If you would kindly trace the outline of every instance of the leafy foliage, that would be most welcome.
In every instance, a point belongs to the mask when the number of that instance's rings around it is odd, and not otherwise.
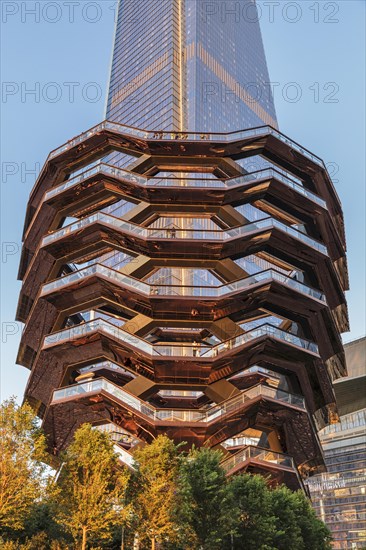
[[[125,512],[123,501],[128,479],[126,473],[119,473],[117,467],[117,460],[111,443],[107,436],[88,424],[84,424],[76,432],[73,441],[65,453],[62,469],[58,481],[57,508],[57,521],[70,531],[75,541],[80,543],[82,550],[86,548],[87,538],[104,539],[109,537],[112,526],[121,522],[121,511]]]
[[[284,486],[269,493],[271,505],[272,513],[275,520],[276,528],[274,538],[275,547],[281,550],[325,550],[331,548],[331,539],[329,531],[322,521],[317,519],[314,511],[301,491],[294,493]]]
[[[227,503],[231,513],[229,517],[230,535],[230,545],[227,539],[224,548],[232,548],[233,542],[235,548],[252,548],[258,550],[264,550],[271,547],[275,531],[275,518],[272,514],[271,502],[270,497],[271,493],[268,489],[264,480],[261,476],[240,475],[232,477],[228,482],[227,487]]]
[[[172,542],[177,541],[179,537],[179,527],[176,521],[175,511],[177,504],[177,487],[179,471],[179,461],[178,448],[167,436],[159,436],[153,443],[135,452],[134,456],[136,463],[137,471],[132,481],[132,491],[133,507],[137,524],[137,532],[142,543],[147,539],[151,541],[151,547],[155,548],[155,543]]]
[[[46,467],[42,461],[45,456],[45,439],[38,427],[36,418],[30,406],[25,404],[21,407],[17,405],[15,399],[11,399],[0,404],[0,439],[1,443],[0,464],[0,535],[10,531],[23,529],[25,521],[31,510],[35,501],[40,500],[45,494],[47,482],[45,475]]]
[[[195,544],[202,549],[212,549],[221,548],[222,539],[227,527],[227,512],[229,512],[225,506],[226,481],[224,472],[220,465],[221,453],[205,448],[200,449],[193,449],[188,455],[187,459],[182,462],[180,476],[182,506],[180,515],[182,520],[186,522],[192,533]]]
[[[220,465],[221,455],[218,451],[202,448],[185,453],[166,436],[160,436],[149,445],[135,449],[135,473],[117,466],[117,457],[107,436],[86,423],[75,432],[73,441],[63,456],[63,464],[56,483],[49,483],[45,464],[45,439],[38,427],[35,416],[28,405],[19,407],[12,398],[1,405],[0,433],[1,437],[0,475],[0,550],[64,550],[75,547],[84,550],[91,545],[96,549],[116,550],[122,548],[132,548],[134,539],[139,538],[139,549],[184,550],[195,548],[202,550],[331,550],[331,539],[329,530],[316,516],[309,502],[301,491],[294,493],[283,486],[269,490],[263,477],[244,474],[227,479]]]

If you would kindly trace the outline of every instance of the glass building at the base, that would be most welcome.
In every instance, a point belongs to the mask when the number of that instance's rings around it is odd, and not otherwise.
[[[328,472],[314,477],[307,482],[314,507],[318,515],[330,528],[333,538],[333,549],[355,549],[366,548],[366,408],[361,409],[341,416],[341,422],[327,427],[320,432]],[[349,384],[355,381],[366,402],[365,345],[366,341],[364,337],[345,346],[349,378],[342,381],[337,382],[336,391],[344,384]],[[357,391],[348,390],[348,403],[342,398],[343,408],[352,407],[352,403],[357,403]]]

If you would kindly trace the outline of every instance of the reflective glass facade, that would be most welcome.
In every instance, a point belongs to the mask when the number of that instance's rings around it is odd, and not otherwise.
[[[154,130],[212,132],[225,132],[268,124],[278,127],[255,2],[251,0],[211,2],[200,0],[120,0],[113,56],[106,118],[124,124]]]
[[[308,482],[314,508],[321,519],[326,522],[332,533],[334,541],[332,546],[336,549],[357,549],[366,547],[366,408],[342,415],[340,423],[334,424],[325,428],[320,432],[320,436],[324,450],[327,468],[327,473],[311,478]],[[365,344],[365,337],[345,346],[348,370],[351,378],[355,375],[358,384],[363,384],[366,377],[365,366],[365,357],[361,354]],[[353,394],[349,394],[348,398],[350,405],[353,400]],[[363,406],[366,407],[366,397],[364,393]],[[349,379],[345,378],[343,383],[349,383]]]

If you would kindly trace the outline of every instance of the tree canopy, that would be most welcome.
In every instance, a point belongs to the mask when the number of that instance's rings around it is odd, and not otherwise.
[[[177,492],[180,461],[179,460],[178,448],[171,440],[164,436],[160,436],[150,444],[136,451],[134,455],[136,467],[136,473],[132,478],[131,498],[136,520],[136,531],[139,536],[139,540],[143,543],[147,540],[151,540],[151,548],[154,549],[156,542],[161,544],[165,542],[170,543],[177,542],[180,530],[176,520]]]
[[[57,476],[50,483],[45,464],[45,439],[38,426],[36,418],[28,405],[18,406],[14,399],[1,404],[0,509],[0,548],[6,550],[39,550],[94,549],[187,550],[193,548],[204,550],[330,550],[330,531],[316,516],[309,501],[301,491],[293,492],[283,486],[269,488],[264,477],[242,474],[227,478],[220,464],[222,455],[219,451],[203,448],[186,452],[166,436],[161,435],[148,445],[138,447],[134,453],[134,472],[120,465],[109,437],[86,423],[75,432],[72,442],[61,458],[62,464]]]
[[[196,547],[209,550],[221,548],[222,539],[227,529],[230,511],[226,505],[227,488],[225,474],[220,465],[221,453],[207,448],[191,449],[186,459],[182,462],[180,474],[180,492],[182,499],[182,506],[179,516],[189,527]]]
[[[30,406],[26,404],[21,407],[17,405],[16,400],[13,398],[3,402],[0,406],[0,439],[1,443],[0,462],[0,523],[2,532],[6,532],[23,529],[26,521],[36,501],[40,500],[45,496],[46,484],[45,472],[46,467],[43,462],[45,455],[45,438],[38,426],[37,420]]]
[[[85,550],[88,538],[105,539],[109,538],[113,526],[122,522],[125,495],[129,476],[126,470],[119,471],[117,465],[117,459],[110,441],[107,435],[93,428],[88,424],[84,424],[76,432],[73,441],[65,453],[58,481],[57,504],[57,521],[68,529],[76,542],[80,542],[80,550]]]

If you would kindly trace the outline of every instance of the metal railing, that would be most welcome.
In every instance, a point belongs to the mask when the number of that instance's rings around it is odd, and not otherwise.
[[[222,403],[213,405],[209,408],[203,409],[158,409],[145,402],[109,381],[103,378],[89,381],[64,388],[54,390],[52,403],[69,398],[84,396],[102,391],[115,398],[131,410],[149,418],[152,422],[175,422],[200,423],[209,424],[233,412],[239,411],[243,405],[259,397],[267,398],[298,408],[306,412],[305,401],[302,396],[292,394],[272,387],[259,384],[246,390]]]
[[[86,372],[93,372],[104,369],[107,370],[111,370],[120,374],[132,376],[132,373],[131,373],[119,365],[116,364],[110,361],[99,361],[101,362],[94,363],[78,369],[81,375],[82,374]]]
[[[313,342],[304,339],[268,324],[263,324],[236,337],[225,341],[213,346],[199,343],[185,344],[180,343],[167,345],[165,344],[152,344],[102,319],[96,319],[85,323],[67,328],[57,332],[47,335],[44,340],[43,349],[81,338],[95,332],[100,332],[114,338],[151,356],[186,357],[214,358],[221,354],[243,345],[256,339],[264,336],[268,336],[302,349],[318,355],[318,346]]]
[[[230,229],[222,230],[208,230],[160,228],[155,228],[143,227],[123,220],[102,212],[97,212],[70,224],[47,235],[43,238],[41,246],[44,247],[61,239],[96,223],[99,223],[107,227],[118,229],[120,231],[126,232],[144,239],[167,239],[208,240],[220,242],[238,238],[262,230],[270,230],[275,228],[304,243],[314,249],[327,256],[327,247],[322,243],[310,237],[304,233],[289,226],[271,217]]]
[[[252,445],[246,447],[229,457],[224,459],[221,463],[221,467],[227,472],[231,471],[239,465],[251,459],[274,464],[291,469],[296,470],[292,457],[285,454],[276,452],[259,447],[251,446]]]
[[[225,449],[229,449],[234,447],[238,447],[257,446],[259,443],[260,438],[253,438],[245,436],[237,436],[230,438],[221,443],[221,446],[225,448]]]
[[[135,465],[133,456],[127,451],[120,446],[116,444],[113,447],[114,452],[118,455],[119,459],[126,465],[132,469],[135,469]]]
[[[249,174],[225,180],[197,178],[172,178],[160,177],[147,178],[131,171],[100,162],[97,165],[87,169],[77,176],[62,183],[46,192],[43,201],[47,201],[68,189],[78,185],[87,179],[99,174],[107,176],[111,176],[117,179],[133,183],[143,187],[163,187],[214,188],[216,187],[228,189],[271,179],[276,179],[288,187],[326,209],[326,203],[322,198],[294,181],[275,168],[268,168],[256,171]]]
[[[211,297],[215,297],[219,298],[229,294],[238,292],[262,283],[276,281],[303,294],[324,302],[325,302],[325,295],[320,291],[310,287],[284,274],[273,269],[269,269],[239,280],[219,286],[156,285],[152,284],[148,284],[101,264],[94,264],[55,280],[42,286],[41,296],[45,296],[58,290],[96,275],[130,289],[136,290],[140,293],[151,296],[161,295],[166,296]]]
[[[112,441],[116,442],[116,443],[121,441],[125,443],[132,444],[136,444],[140,442],[140,440],[134,437],[119,426],[111,422],[106,422],[108,423],[100,424],[93,427],[99,431],[108,435]]]
[[[323,160],[283,134],[269,125],[228,133],[203,133],[181,132],[164,132],[148,131],[127,126],[113,122],[104,121],[94,127],[71,140],[54,150],[49,154],[48,159],[51,159],[72,148],[104,130],[108,130],[121,135],[127,135],[139,139],[152,141],[156,140],[159,141],[163,140],[172,141],[182,140],[187,141],[206,141],[213,142],[217,141],[226,143],[259,136],[267,136],[272,135],[279,140],[324,169],[325,167]]]

